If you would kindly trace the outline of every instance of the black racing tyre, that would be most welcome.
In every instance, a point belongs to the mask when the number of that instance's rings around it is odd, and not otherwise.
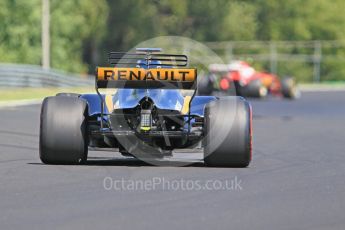
[[[40,124],[39,147],[39,153],[41,161],[46,164],[74,164],[83,163],[87,160],[88,146],[87,119],[87,104],[85,100],[75,97],[57,96],[59,97],[48,97],[44,99],[41,107]]]
[[[263,85],[260,79],[257,79],[252,81],[247,85],[245,86],[243,90],[243,94],[248,97],[262,98],[266,97],[268,93],[268,89]]]
[[[207,166],[216,167],[247,167],[251,161],[252,151],[252,113],[250,104],[243,97],[224,97],[210,103],[205,108],[205,122],[204,153],[204,161]]]
[[[213,86],[214,80],[213,82],[213,77],[210,75],[206,75],[208,76],[203,76],[198,79],[198,95],[212,95],[214,89]]]
[[[234,84],[236,92],[236,96],[240,96],[245,97],[244,93],[242,92],[244,91],[243,86],[242,87],[238,81],[234,81]]]
[[[66,96],[73,97],[77,97],[77,98],[81,96],[80,94],[74,93],[57,93],[56,96]]]
[[[297,87],[295,80],[291,77],[285,77],[281,82],[281,90],[283,97],[290,99],[295,99],[300,97],[300,93]]]

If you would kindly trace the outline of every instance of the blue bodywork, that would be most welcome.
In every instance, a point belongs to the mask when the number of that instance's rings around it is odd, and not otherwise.
[[[120,89],[113,95],[113,103],[116,104],[117,108],[122,109],[135,108],[141,100],[147,96],[154,102],[155,106],[160,109],[179,110],[181,109],[184,103],[184,98],[179,90],[159,89]],[[212,96],[195,96],[191,104],[191,115],[204,116],[204,111],[205,105],[211,101],[216,100],[216,97]],[[80,97],[84,99],[88,102],[89,112],[89,116],[99,115],[101,112],[101,102],[99,96],[96,94],[85,94]],[[104,114],[110,114],[112,111],[108,111],[107,107],[104,107]],[[103,94],[103,99],[105,96]]]

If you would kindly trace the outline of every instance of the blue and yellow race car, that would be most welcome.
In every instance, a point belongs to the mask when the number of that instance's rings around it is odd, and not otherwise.
[[[187,67],[188,57],[184,55],[166,54],[160,53],[161,49],[153,48],[140,48],[131,53],[111,52],[109,56],[110,67],[100,67],[96,68],[96,94],[86,94],[60,93],[55,96],[45,98],[42,104],[40,119],[40,136],[39,151],[41,162],[48,164],[78,164],[86,162],[89,148],[101,150],[109,147],[127,156],[131,156],[140,159],[157,159],[173,155],[173,150],[191,148],[202,145],[204,154],[204,161],[207,166],[222,167],[245,167],[250,164],[252,152],[252,112],[250,104],[242,97],[229,96],[220,98],[212,96],[196,96],[197,74],[197,69]],[[114,89],[112,95],[101,93],[104,88]],[[188,91],[193,93],[186,96]]]

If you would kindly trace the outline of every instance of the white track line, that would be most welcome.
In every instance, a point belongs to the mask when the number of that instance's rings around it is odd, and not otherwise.
[[[0,108],[15,107],[19,106],[23,106],[32,105],[41,104],[43,99],[26,99],[24,100],[14,100],[10,101],[0,102]]]
[[[345,91],[345,84],[331,85],[333,84],[301,84],[297,87],[303,92],[326,92],[341,91]]]

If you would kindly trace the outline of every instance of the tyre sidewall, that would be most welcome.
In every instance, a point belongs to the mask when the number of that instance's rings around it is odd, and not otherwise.
[[[204,141],[204,153],[205,163],[210,166],[239,167],[244,167],[248,166],[251,160],[252,144],[252,134],[251,107],[247,101],[240,97],[226,97],[214,102],[214,103],[205,107],[205,131],[206,135]]]
[[[60,96],[58,97],[49,97],[44,99],[41,109],[40,126],[40,138],[39,143],[40,157],[43,163],[60,164],[71,164],[84,162],[87,157],[88,142],[87,133],[87,123],[86,116],[87,102],[76,97],[68,97]]]

